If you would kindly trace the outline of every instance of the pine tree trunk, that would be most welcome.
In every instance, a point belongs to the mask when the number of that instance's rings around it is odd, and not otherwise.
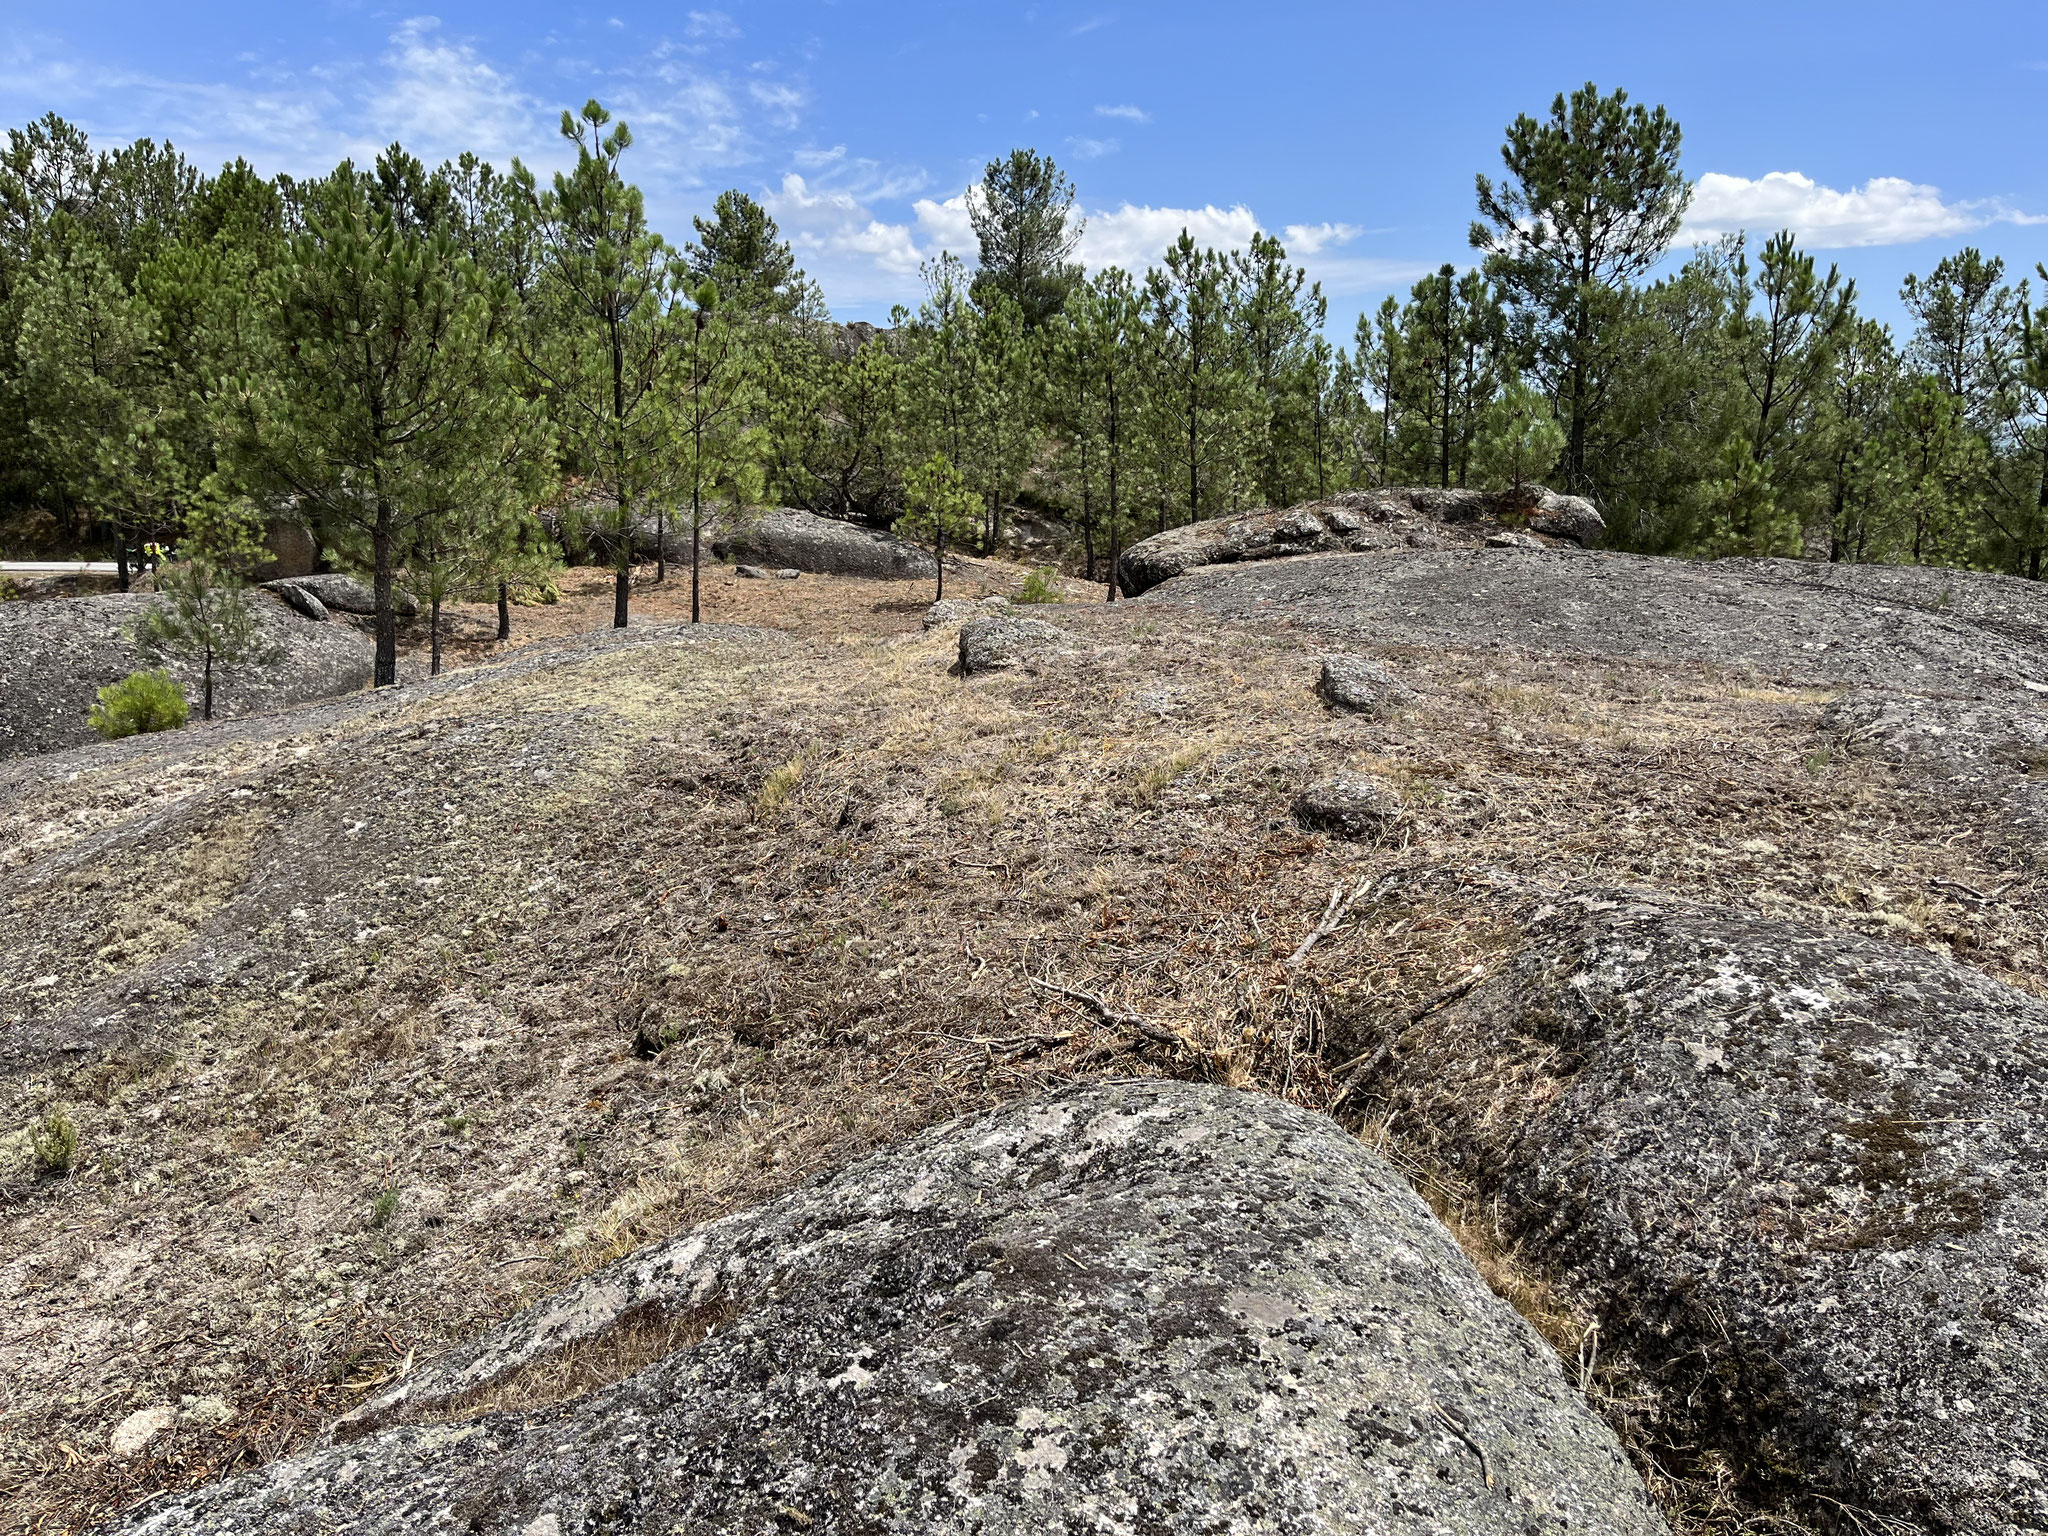
[[[691,623],[696,624],[701,622],[701,503],[699,490],[693,484],[691,534]]]
[[[935,557],[937,583],[935,600],[943,600],[944,562],[944,512],[940,511],[936,516]]]
[[[502,643],[510,639],[511,629],[508,583],[500,579],[497,589],[497,613],[498,617],[497,640]]]
[[[666,506],[664,498],[657,510],[657,566],[656,579],[657,583],[664,583],[666,574],[665,549]]]
[[[213,669],[213,653],[210,645],[205,651],[203,667],[202,706],[202,721],[210,721],[213,717],[213,700],[214,692]]]
[[[124,593],[130,591],[131,582],[126,535],[116,524],[115,535],[118,590]]]
[[[430,676],[438,676],[442,661],[440,620],[441,612],[441,597],[437,594],[431,598],[430,631]]]
[[[1116,395],[1112,386],[1109,398],[1110,410],[1109,471],[1109,580],[1106,601],[1115,602],[1118,593],[1119,526],[1118,468],[1119,462],[1119,420]]]
[[[374,687],[386,687],[396,685],[396,623],[393,603],[394,547],[393,510],[387,498],[380,494],[377,499],[373,536],[373,581],[375,620]]]
[[[613,627],[619,629],[628,628],[630,575],[632,556],[632,526],[628,513],[628,498],[621,492],[618,497],[620,538],[615,553],[615,582]]]

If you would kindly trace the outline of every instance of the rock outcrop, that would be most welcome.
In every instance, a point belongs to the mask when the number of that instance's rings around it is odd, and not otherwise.
[[[718,558],[805,572],[884,579],[934,579],[936,571],[933,555],[887,533],[793,509],[779,509],[762,514],[736,526],[721,527],[709,535],[710,548]]]
[[[2048,1529],[2048,1136],[2048,1004],[1925,951],[1642,892],[1579,896],[1527,915],[1528,945],[1464,999],[1382,1041],[1375,1068],[1405,1127],[1500,1209],[1511,1237],[1599,1313],[1603,1349],[1635,1356],[1647,1402],[1694,1443],[1727,1448],[1739,1467],[1778,1469],[1797,1493],[1926,1529],[2005,1533]]]
[[[1008,597],[995,595],[978,599],[965,599],[951,598],[935,601],[926,611],[922,623],[926,630],[964,623],[975,618],[999,614],[1012,606]]]
[[[1340,775],[1311,784],[1293,802],[1292,815],[1304,827],[1352,840],[1377,838],[1392,830],[1401,820],[1403,808],[1399,795],[1381,781],[1359,775]]]
[[[1348,491],[1327,499],[1287,509],[1268,509],[1194,523],[1146,538],[1122,552],[1115,574],[1122,592],[1134,596],[1197,567],[1320,553],[1337,553],[1433,545],[1454,534],[1453,541],[1479,543],[1489,534],[1522,529],[1579,544],[1593,544],[1604,531],[1604,521],[1590,502],[1530,486],[1517,493],[1420,488]],[[1540,547],[1544,541],[1528,537],[1528,544]]]
[[[273,589],[294,586],[315,596],[326,608],[359,616],[374,616],[376,595],[369,584],[349,575],[338,573],[324,573],[264,583]],[[415,617],[419,609],[415,599],[401,590],[393,590],[393,612],[401,618]]]
[[[435,1533],[918,1532],[1198,1531],[1508,1533],[1586,1531],[1642,1536],[1665,1529],[1609,1431],[1564,1381],[1555,1355],[1489,1289],[1393,1169],[1323,1117],[1227,1088],[1107,1080],[941,1127],[803,1190],[620,1261],[524,1313],[336,1425],[333,1447],[173,1499],[116,1527],[137,1534]],[[559,1401],[565,1372],[586,1394]]]
[[[1211,566],[1194,570],[1143,601],[1181,605],[1212,616],[1256,625],[1293,624],[1334,642],[1515,649],[1529,654],[1589,654],[1736,669],[1787,682],[2033,702],[2048,690],[2048,585],[1971,572],[1922,572],[1911,586],[1882,567],[1811,567],[1794,561],[1687,561],[1596,550],[1405,549],[1363,559],[1327,558]],[[1947,604],[1920,600],[1937,585],[1953,595]]]
[[[153,664],[127,636],[146,608],[162,600],[153,595],[130,593],[0,605],[0,758],[48,752],[99,739],[86,720],[100,689]],[[215,715],[232,717],[357,691],[371,683],[374,657],[370,640],[347,625],[310,622],[274,596],[252,597],[261,642],[275,658],[216,669]],[[164,664],[183,683],[198,718],[198,670],[186,663]]]

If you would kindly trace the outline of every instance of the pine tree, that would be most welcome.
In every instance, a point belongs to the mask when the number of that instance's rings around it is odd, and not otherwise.
[[[936,453],[905,475],[905,510],[894,526],[897,536],[917,542],[929,542],[934,549],[937,574],[936,600],[943,600],[945,553],[949,537],[956,544],[971,534],[982,511],[981,502],[943,453]]]
[[[251,493],[295,496],[334,536],[344,556],[371,574],[376,610],[376,684],[396,682],[395,581],[420,528],[456,508],[498,506],[513,498],[539,451],[545,424],[518,391],[490,287],[436,218],[446,207],[446,186],[395,145],[366,174],[347,162],[307,194],[306,227],[258,291],[269,335],[257,362],[225,388],[221,412],[234,482]]]
[[[1214,251],[1198,249],[1185,229],[1166,253],[1164,267],[1148,271],[1144,291],[1153,429],[1163,472],[1169,468],[1173,485],[1161,485],[1161,528],[1165,526],[1168,498],[1178,497],[1187,522],[1232,509],[1242,476],[1247,391],[1240,368],[1234,325],[1234,292],[1229,264]]]
[[[680,377],[669,410],[670,426],[683,456],[682,477],[689,493],[691,552],[691,622],[701,622],[701,549],[704,501],[707,494],[723,492],[735,515],[758,488],[759,434],[753,423],[759,402],[743,319],[721,309],[718,286],[707,278],[693,295],[686,372]]]
[[[1287,506],[1299,499],[1313,412],[1312,343],[1327,320],[1327,303],[1318,284],[1309,284],[1305,268],[1287,266],[1287,252],[1279,240],[1256,231],[1247,250],[1232,255],[1237,295],[1234,320],[1246,377],[1256,404],[1255,438],[1259,496],[1270,506]]]
[[[698,239],[684,247],[683,260],[688,286],[693,293],[708,282],[715,285],[727,309],[740,314],[787,316],[794,313],[808,285],[774,219],[756,200],[738,189],[722,192],[715,200],[712,219],[692,218]]]
[[[213,502],[195,511],[192,536],[182,558],[159,571],[158,587],[165,601],[148,609],[133,627],[133,640],[150,660],[180,659],[200,668],[202,676],[202,720],[213,719],[217,667],[269,657],[270,648],[262,641],[246,597],[246,575],[263,554],[248,506]]]
[[[574,171],[558,174],[538,205],[545,267],[538,285],[523,359],[537,377],[570,465],[588,480],[583,512],[610,547],[614,566],[614,627],[627,627],[631,571],[645,513],[675,491],[680,473],[679,446],[668,430],[664,404],[687,363],[688,317],[679,299],[680,266],[671,248],[648,226],[641,191],[623,178],[619,163],[633,140],[626,123],[604,132],[612,114],[592,99],[577,117],[564,111],[559,132],[577,148]]]
[[[1051,159],[1031,149],[1015,149],[1005,158],[988,162],[982,180],[968,200],[969,215],[979,246],[980,273],[976,279],[977,298],[985,288],[1000,291],[1016,306],[1026,332],[1034,332],[1059,312],[1082,273],[1071,261],[1086,224],[1075,211],[1075,189]]]
[[[1645,276],[1670,248],[1691,194],[1679,168],[1680,128],[1662,108],[1629,107],[1625,90],[1605,96],[1590,82],[1570,97],[1556,96],[1546,122],[1522,114],[1509,128],[1502,152],[1506,178],[1498,185],[1482,174],[1476,179],[1480,221],[1471,225],[1470,244],[1486,253],[1485,270],[1502,291],[1515,317],[1517,351],[1533,363],[1543,389],[1559,402],[1568,434],[1563,470],[1567,489],[1582,493],[1597,488],[1588,445],[1612,401],[1611,382],[1624,290]]]

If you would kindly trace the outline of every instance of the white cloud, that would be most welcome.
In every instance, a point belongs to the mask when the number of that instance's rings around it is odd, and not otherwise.
[[[944,249],[971,261],[977,255],[978,242],[972,228],[969,200],[980,196],[978,185],[955,197],[940,201],[920,199],[913,205],[917,223],[925,238],[927,251],[933,255]]]
[[[721,11],[693,11],[687,14],[686,35],[695,38],[710,38],[722,40],[736,39],[742,35],[740,29],[730,16]]]
[[[392,75],[369,99],[369,127],[382,142],[398,141],[430,164],[470,148],[487,159],[502,161],[550,143],[559,114],[522,90],[465,44],[442,39],[436,17],[408,18],[393,35],[385,61]]]
[[[872,305],[906,297],[914,286],[914,274],[929,252],[919,246],[909,225],[880,220],[856,193],[842,188],[813,187],[803,175],[793,172],[784,175],[778,189],[762,197],[763,205],[777,221],[802,265],[823,284],[833,305]]]
[[[1122,119],[1141,124],[1149,123],[1151,119],[1150,115],[1138,106],[1130,104],[1121,105],[1099,105],[1094,109],[1097,115],[1110,118]]]
[[[1085,137],[1069,137],[1067,143],[1077,157],[1083,159],[1095,159],[1116,153],[1120,147],[1119,141],[1114,138],[1100,139]]]
[[[2040,221],[1993,201],[1945,201],[1938,188],[1895,177],[1875,177],[1844,192],[1827,187],[1798,172],[1772,172],[1754,180],[1710,171],[1698,179],[1683,233],[1690,240],[1707,240],[1744,230],[1760,237],[1789,227],[1806,247],[1835,248],[1906,244],[1933,238],[1952,238],[1998,222],[2031,223]]]
[[[1115,209],[1089,214],[1078,256],[1090,270],[1115,265],[1139,273],[1160,261],[1164,252],[1185,229],[1199,246],[1227,249],[1244,247],[1261,227],[1251,211],[1240,204],[1229,209],[1156,207],[1126,203]]]
[[[1287,225],[1283,231],[1283,240],[1290,254],[1297,260],[1318,254],[1326,249],[1347,244],[1363,232],[1360,226],[1344,223],[1325,222],[1317,225]]]

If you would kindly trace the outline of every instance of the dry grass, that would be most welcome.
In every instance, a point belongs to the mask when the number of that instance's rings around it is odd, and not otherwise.
[[[7,1185],[0,1220],[1,1531],[74,1532],[142,1496],[283,1455],[401,1369],[626,1251],[762,1199],[931,1123],[1090,1074],[1153,1072],[1234,1083],[1356,1120],[1373,1112],[1372,1082],[1331,1068],[1372,1052],[1514,939],[1504,915],[1524,893],[1586,880],[1636,882],[1916,941],[2037,987],[2045,904],[1995,829],[1860,758],[1817,757],[1817,697],[1689,670],[1392,649],[1386,661],[1422,697],[1402,719],[1377,724],[1328,714],[1314,698],[1315,640],[1225,627],[1162,605],[1042,609],[1092,643],[1035,676],[953,677],[951,632],[921,633],[922,602],[815,579],[732,583],[733,602],[819,604],[809,648],[652,647],[410,701],[385,716],[262,744],[226,734],[174,778],[159,764],[42,786],[3,813],[35,840],[9,881],[29,945],[0,963],[69,968],[144,887],[28,884],[82,838],[158,818],[169,794],[195,828],[233,824],[222,863],[188,874],[213,945],[254,943],[247,985],[161,1004],[132,1053],[47,1064],[13,1082],[0,1124],[23,1125],[52,1102],[77,1104],[82,1144],[67,1180]],[[1394,1125],[1377,1132],[1500,1290],[1528,1314],[1629,1434],[1625,1365],[1591,1338],[1571,1298],[1529,1271],[1487,1211],[1418,1160]],[[1346,768],[1397,782],[1410,809],[1402,838],[1369,847],[1302,835],[1286,808],[1304,781]],[[132,1463],[105,1457],[106,1431],[135,1408],[197,1392],[226,1397],[237,1417],[221,1430],[179,1430]],[[1717,1532],[1711,1460],[1637,1447],[1680,1523]],[[655,1333],[593,1360],[558,1362],[550,1391],[580,1391],[665,1345]],[[332,886],[317,923],[264,904],[288,860]],[[1378,892],[1290,969],[1335,884]],[[264,821],[231,787],[302,818]],[[398,1196],[383,1226],[369,1221],[381,1191]]]

